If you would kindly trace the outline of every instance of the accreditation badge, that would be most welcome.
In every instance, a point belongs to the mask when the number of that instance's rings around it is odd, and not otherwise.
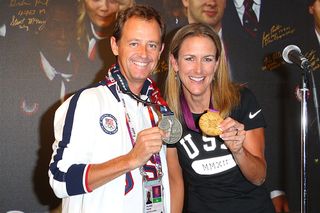
[[[164,208],[164,199],[163,188],[161,179],[156,179],[158,180],[147,181],[143,181],[143,186],[144,192],[143,190],[144,196],[144,213],[165,213]]]

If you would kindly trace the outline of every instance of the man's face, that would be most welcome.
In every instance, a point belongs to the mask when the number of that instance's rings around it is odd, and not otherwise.
[[[182,1],[184,5],[187,9],[187,14],[189,23],[206,23],[212,26],[216,31],[220,30],[221,27],[221,23],[224,12],[226,5],[226,0],[182,0]]]
[[[101,28],[105,28],[109,26],[115,21],[116,17],[116,15],[119,9],[119,5],[117,1],[115,0],[84,0],[87,13],[90,19],[94,25]]]
[[[136,17],[130,17],[125,23],[122,30],[122,35],[119,41],[116,42],[114,37],[111,38],[111,44],[114,55],[118,56],[118,61],[121,71],[126,78],[128,82],[130,88],[134,93],[138,93],[141,91],[137,87],[141,86],[157,65],[159,58],[163,48],[161,42],[161,32],[160,28],[158,24],[154,19],[150,20],[146,20]]]

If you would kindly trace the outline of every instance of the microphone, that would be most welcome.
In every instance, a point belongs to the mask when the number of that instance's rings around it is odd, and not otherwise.
[[[300,48],[295,45],[287,45],[289,46],[285,47],[282,53],[282,56],[283,58],[286,62],[291,64],[294,63],[301,67],[302,69],[306,69],[309,71],[311,67],[309,62],[307,58],[304,57],[301,53],[301,52]]]

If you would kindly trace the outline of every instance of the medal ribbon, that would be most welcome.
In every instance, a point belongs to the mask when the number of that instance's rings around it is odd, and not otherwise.
[[[194,131],[199,132],[201,131],[196,127],[194,119],[186,100],[184,96],[183,91],[180,96],[180,100],[182,111],[183,117],[186,124],[188,128]],[[212,105],[211,100],[210,102],[209,109],[215,111]]]

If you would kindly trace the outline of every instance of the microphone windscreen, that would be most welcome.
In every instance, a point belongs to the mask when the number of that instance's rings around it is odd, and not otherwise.
[[[301,52],[300,48],[295,45],[287,45],[289,46],[285,47],[282,53],[282,56],[284,60],[288,63],[294,63],[290,60],[289,55],[292,50],[293,51],[297,51],[300,55],[301,53]]]

